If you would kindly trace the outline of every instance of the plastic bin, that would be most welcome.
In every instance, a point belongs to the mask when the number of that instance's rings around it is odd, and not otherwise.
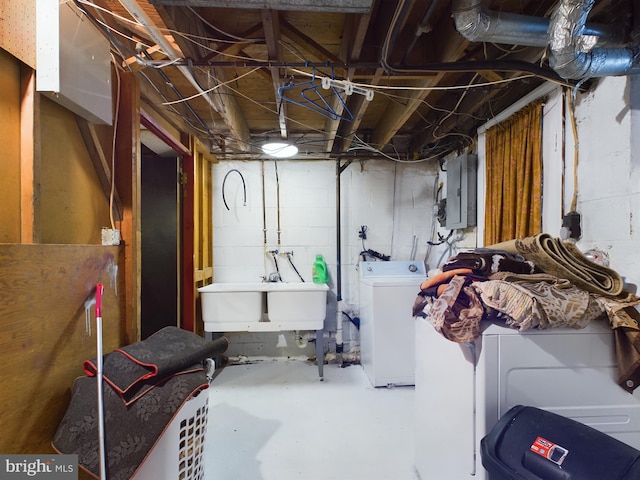
[[[568,418],[537,408],[525,406],[515,406],[502,416],[493,428],[481,441],[481,453],[482,463],[488,473],[488,480],[640,480],[640,451],[593,428]]]
[[[205,388],[185,403],[169,424],[133,478],[137,480],[204,480],[204,449],[207,426],[209,390]]]

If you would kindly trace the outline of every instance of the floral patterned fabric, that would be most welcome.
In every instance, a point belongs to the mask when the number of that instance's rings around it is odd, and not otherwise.
[[[116,391],[107,384],[103,382],[104,422],[107,478],[111,480],[129,480],[142,464],[173,418],[187,400],[209,386],[204,368],[192,368],[189,374],[175,376],[158,385],[140,400],[129,406],[124,405]],[[96,478],[100,478],[99,433],[96,377],[85,377],[77,378],[73,385],[71,402],[55,434],[52,445],[57,452],[63,454],[77,454],[79,467]]]
[[[435,329],[446,338],[457,343],[473,342],[480,334],[480,322],[484,314],[484,309],[478,296],[470,286],[471,280],[467,277],[456,275],[450,280],[442,293],[433,303],[429,312],[429,317]]]
[[[504,315],[509,326],[523,330],[534,328],[542,329],[563,327],[578,328],[584,328],[593,320],[604,317],[605,311],[599,303],[587,292],[573,285],[569,282],[546,274],[537,275],[497,275],[485,282],[479,282],[473,286],[486,306],[496,310]]]
[[[114,351],[104,356],[103,367],[103,392],[105,447],[107,458],[107,479],[112,480],[125,480],[131,478],[159,440],[166,428],[187,400],[209,386],[204,364],[208,359],[224,352],[229,344],[225,337],[212,341],[206,340],[193,333],[173,327],[166,327],[145,340]],[[95,361],[86,361],[84,365],[87,376],[79,378],[73,384],[70,404],[55,434],[52,445],[57,452],[64,454],[77,454],[80,467],[96,478],[100,475],[99,417],[96,369]]]
[[[433,275],[422,284],[413,306],[413,315],[428,318],[438,332],[448,339],[460,343],[471,342],[480,335],[482,320],[502,320],[509,326],[520,329],[568,327],[582,328],[598,318],[608,318],[614,333],[618,366],[618,384],[631,393],[640,385],[640,313],[637,307],[640,303],[640,298],[624,290],[622,277],[612,269],[591,261],[573,244],[546,234],[539,235],[504,242],[451,257],[443,266],[443,270]],[[532,267],[533,272],[544,273],[525,273]]]

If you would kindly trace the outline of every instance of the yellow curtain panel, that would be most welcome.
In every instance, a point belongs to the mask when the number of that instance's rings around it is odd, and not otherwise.
[[[504,241],[534,235],[541,232],[542,152],[542,100],[524,108],[505,121],[487,130],[486,135],[486,202],[484,244],[490,245]]]

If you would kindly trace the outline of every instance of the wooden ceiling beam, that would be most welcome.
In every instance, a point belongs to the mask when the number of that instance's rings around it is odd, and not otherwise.
[[[210,52],[201,59],[212,63],[225,60],[229,56],[234,56],[241,55],[241,52],[246,48],[254,44],[254,42],[248,41],[236,41],[238,42],[226,44],[224,48],[216,48],[215,51]],[[257,35],[264,34],[263,26],[261,23],[257,23],[240,35],[238,36],[244,39],[252,39],[261,40]]]
[[[325,123],[325,152],[332,152],[337,143],[342,153],[351,145],[353,134],[360,125],[365,112],[369,104],[362,95],[357,95],[353,98],[347,98],[347,107],[353,117],[352,121],[341,120],[340,118],[334,120],[328,119]],[[341,55],[343,59],[357,62],[360,58],[367,32],[371,23],[372,13],[349,17],[345,27],[341,47]],[[345,107],[337,96],[333,102],[333,108],[339,115],[343,115]],[[352,133],[345,139],[338,139],[338,133],[342,128]],[[356,72],[356,68],[348,68],[346,78],[350,82]],[[372,82],[379,81],[379,76],[374,75]],[[341,126],[349,124],[351,128]]]
[[[140,90],[142,98],[146,100],[142,102],[147,104],[169,121],[174,127],[184,132],[197,137],[202,135],[202,132],[198,130],[185,119],[186,115],[176,113],[173,110],[162,105],[168,100],[146,81],[143,78],[140,82]],[[219,132],[223,135],[228,134],[228,130],[223,132]]]
[[[248,151],[251,144],[250,132],[246,118],[239,105],[235,95],[226,86],[222,86],[217,91],[218,112],[222,117],[225,123],[229,128],[232,138],[227,140],[234,144],[242,152]],[[183,9],[169,6],[165,7],[157,6],[158,13],[170,30],[185,32],[191,32],[205,38],[205,30],[202,22],[197,18],[186,16]],[[206,53],[179,34],[173,38],[186,58],[202,58]],[[226,73],[221,67],[213,67],[213,73],[216,80],[219,84],[225,84],[228,80]],[[206,138],[202,142],[207,144],[210,139]],[[191,73],[195,76],[199,74],[195,71]]]
[[[373,134],[372,141],[378,148],[383,148],[426,100],[430,93],[429,89],[439,85],[446,76],[448,72],[432,72],[436,74],[417,82],[415,87],[425,90],[411,90],[396,93],[397,100],[390,103],[384,114],[376,126]],[[462,58],[469,42],[456,32],[452,22],[440,22],[436,29],[429,33],[432,39],[431,43],[441,47],[437,54],[440,62],[453,62]],[[419,67],[414,67],[415,73],[419,73]]]
[[[306,35],[284,20],[280,20],[280,24],[283,35],[298,45],[303,50],[312,55],[321,62],[326,62],[338,64],[343,63],[341,59],[316,42]]]
[[[354,136],[358,130],[365,115],[366,111],[370,104],[363,95],[358,95],[353,98],[349,104],[354,117],[353,122],[343,122],[339,131],[338,130],[339,142],[339,148],[341,153],[346,152],[351,145],[353,141]],[[374,86],[379,84],[383,74],[384,74],[384,70],[380,67],[375,73],[371,79],[370,84]]]
[[[262,18],[262,22],[268,53],[269,60],[274,61],[281,62],[283,59],[280,43],[281,34],[280,27],[280,21],[278,12],[271,10],[263,9],[261,12]],[[278,92],[281,85],[280,80],[280,70],[276,67],[269,68],[274,89],[274,94],[276,102],[278,115],[278,120],[281,138],[288,139],[287,117],[286,113],[287,111],[286,102],[279,96]]]

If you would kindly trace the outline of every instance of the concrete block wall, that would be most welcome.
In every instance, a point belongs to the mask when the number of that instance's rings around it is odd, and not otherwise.
[[[576,113],[579,147],[578,182],[578,211],[582,216],[582,237],[578,244],[581,249],[597,248],[607,253],[612,267],[628,281],[631,289],[640,281],[640,250],[638,246],[640,226],[640,122],[637,111],[640,107],[640,82],[636,76],[600,78],[597,87],[586,94],[577,96]],[[568,165],[566,175],[572,174],[573,165]]]
[[[214,278],[216,282],[254,282],[276,270],[270,250],[293,253],[293,263],[305,281],[311,282],[311,270],[316,254],[322,254],[327,262],[331,279],[330,303],[325,327],[330,330],[335,328],[335,309],[337,262],[336,211],[336,161],[312,161],[278,160],[277,165],[271,160],[264,160],[264,180],[262,161],[223,161],[212,166],[214,189],[213,215],[214,233]],[[341,245],[342,297],[345,309],[352,316],[358,314],[358,264],[363,245],[358,233],[364,224],[368,227],[364,248],[369,248],[390,256],[395,260],[409,260],[415,244],[415,259],[424,260],[434,218],[434,190],[440,165],[430,161],[410,165],[386,160],[369,160],[350,164],[341,175]],[[248,355],[306,355],[307,350],[275,348],[279,334],[232,335],[229,355],[244,353]],[[287,282],[301,281],[283,254],[276,257],[282,278]],[[350,345],[353,328],[345,321],[345,352]],[[231,169],[238,169],[246,184],[246,207],[241,177]],[[288,345],[296,345],[290,333],[283,332]],[[224,192],[228,210],[222,200],[222,188],[225,175]],[[266,244],[263,233],[266,229]]]
[[[334,161],[278,161],[280,205],[278,209],[275,164],[269,160],[264,162],[267,243],[263,241],[262,162],[221,162],[213,166],[214,186],[214,250],[215,282],[254,281],[274,271],[273,260],[264,250],[294,251],[294,263],[307,282],[311,280],[311,266],[317,253],[324,254],[332,279],[332,304],[325,324],[327,329],[335,328],[336,222],[336,166]],[[577,210],[582,216],[582,237],[577,245],[584,251],[595,248],[607,253],[612,267],[627,279],[631,292],[640,281],[640,251],[637,244],[640,227],[640,120],[637,111],[640,106],[640,79],[630,76],[598,79],[594,89],[576,96],[576,117],[579,145]],[[434,191],[440,181],[446,185],[446,174],[433,162],[409,164],[378,160],[351,163],[341,175],[342,295],[346,312],[357,315],[359,306],[357,265],[363,245],[358,233],[364,224],[368,227],[364,247],[389,255],[396,260],[408,260],[417,238],[416,259],[425,259],[434,221]],[[563,130],[562,98],[559,91],[548,99],[545,109],[543,149],[546,179],[543,202],[543,224],[546,232],[558,237],[562,214],[570,208],[574,187],[573,136],[567,119]],[[254,335],[245,343],[237,341],[238,349],[249,353],[290,354],[286,350],[274,348],[278,335]],[[242,186],[237,175],[228,176],[225,192],[230,209],[226,210],[221,200],[223,176],[233,167],[241,171],[247,184],[247,206],[243,206]],[[285,257],[278,258],[284,281],[299,281]],[[479,243],[472,230],[462,232],[459,248],[472,248]],[[436,268],[440,258],[448,252],[435,248],[427,261],[429,268]],[[347,322],[345,326],[345,352],[355,333]],[[280,245],[277,240],[278,210],[280,214]],[[478,205],[479,218],[484,214],[482,201]],[[448,233],[436,224],[436,232]],[[561,138],[566,138],[564,153]]]

